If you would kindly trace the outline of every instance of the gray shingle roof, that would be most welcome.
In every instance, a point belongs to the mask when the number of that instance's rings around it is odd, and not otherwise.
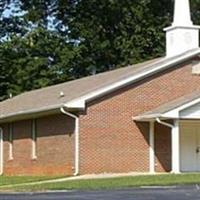
[[[139,73],[139,71],[143,70],[151,64],[158,62],[160,58],[154,59],[146,62],[114,70],[83,78],[44,88],[35,90],[28,92],[23,93],[10,99],[0,102],[0,119],[6,118],[14,115],[19,114],[17,115],[24,114],[30,112],[36,112],[40,110],[43,111],[50,109],[59,108],[65,103],[72,100],[87,94],[88,93],[99,89],[105,86],[113,83],[117,81],[125,78],[135,73]],[[60,97],[60,92],[64,93],[64,97]]]
[[[115,70],[99,74],[60,84],[36,90],[24,93],[13,98],[0,102],[0,123],[8,119],[11,119],[11,117],[33,113],[37,113],[52,110],[58,109],[66,103],[79,98],[92,92],[96,91],[120,81],[124,80],[130,77],[136,76],[145,72],[164,65],[168,67],[170,67],[177,63],[177,58],[179,63],[199,54],[200,53],[200,49],[194,49],[194,50],[187,52],[184,54],[171,58],[159,58],[155,59],[142,63],[134,65],[129,66]],[[60,92],[64,93],[64,97],[60,97]]]

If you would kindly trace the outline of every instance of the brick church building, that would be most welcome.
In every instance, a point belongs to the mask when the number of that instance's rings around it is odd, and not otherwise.
[[[153,173],[158,172],[171,172],[175,173],[186,172],[200,172],[200,66],[199,27],[192,24],[190,13],[189,0],[175,0],[174,20],[171,26],[165,29],[166,33],[166,56],[131,66],[52,86],[24,93],[0,103],[0,175],[71,175],[100,173],[145,172]]]

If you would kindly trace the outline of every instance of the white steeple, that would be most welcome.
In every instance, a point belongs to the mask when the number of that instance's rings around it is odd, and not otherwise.
[[[173,25],[169,27],[164,29],[166,32],[166,56],[168,57],[172,57],[183,53],[193,49],[199,48],[199,32],[200,26],[194,26],[192,20],[191,22],[191,17],[189,0],[175,0],[174,11],[174,19],[172,24]]]
[[[193,25],[192,21],[191,20],[190,7],[189,0],[175,0],[174,15],[174,19],[173,26],[184,26],[188,25],[189,26]]]

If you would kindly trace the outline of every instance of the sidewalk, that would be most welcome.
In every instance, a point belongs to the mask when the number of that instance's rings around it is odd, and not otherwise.
[[[16,186],[36,185],[46,183],[53,183],[69,181],[77,180],[81,180],[98,179],[115,178],[121,177],[136,176],[153,175],[155,174],[145,173],[139,173],[131,172],[129,173],[120,173],[112,174],[108,173],[102,174],[95,174],[83,175],[71,177],[62,178],[58,179],[55,179],[43,181],[39,181],[26,183],[14,184],[10,185],[6,185],[0,186],[0,189]]]

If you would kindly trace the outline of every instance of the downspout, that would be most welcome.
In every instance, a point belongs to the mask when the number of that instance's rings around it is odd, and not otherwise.
[[[68,116],[73,118],[74,120],[75,118],[75,132],[74,130],[75,134],[75,170],[73,175],[76,176],[79,174],[79,117],[71,113],[66,111],[63,106],[62,108],[61,106],[60,110],[62,113]]]
[[[156,120],[158,123],[168,127],[172,129],[173,127],[174,129],[174,125],[161,121],[160,118],[156,118]]]
[[[4,129],[0,128],[0,176],[3,175],[3,130]]]

